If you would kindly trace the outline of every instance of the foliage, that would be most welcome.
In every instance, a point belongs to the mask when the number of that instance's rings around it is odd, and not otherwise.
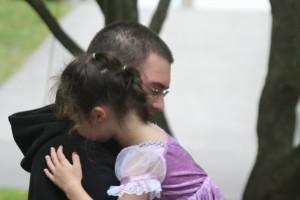
[[[21,65],[26,59],[34,50],[45,38],[49,32],[46,25],[42,21],[32,9],[25,1],[19,0],[1,0],[0,13],[0,42],[1,46],[0,51],[0,84],[1,84],[18,69]],[[70,8],[70,4],[64,1],[65,2],[59,3],[60,13],[59,17],[66,13]],[[57,13],[57,3],[53,1],[47,3],[48,7],[53,13]]]

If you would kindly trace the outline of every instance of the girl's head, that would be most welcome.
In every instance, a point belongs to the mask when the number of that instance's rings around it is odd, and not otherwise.
[[[143,121],[147,121],[149,116],[149,112],[147,100],[143,87],[139,72],[135,68],[123,66],[116,57],[109,53],[101,52],[90,55],[86,55],[76,59],[67,66],[60,77],[56,94],[56,104],[59,117],[67,117],[76,122],[82,119],[89,121],[90,120],[91,112],[96,106],[107,106],[114,112],[114,116],[121,120],[131,111],[135,111]]]

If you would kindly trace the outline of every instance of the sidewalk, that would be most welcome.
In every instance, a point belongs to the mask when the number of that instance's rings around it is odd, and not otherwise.
[[[257,107],[267,68],[270,28],[270,14],[263,12],[225,12],[201,11],[182,9],[171,9],[161,35],[173,51],[176,62],[172,65],[172,75],[171,92],[166,98],[166,113],[173,131],[180,143],[192,154],[195,159],[215,180],[228,200],[239,200],[241,196],[256,155],[256,130]],[[22,156],[12,138],[7,116],[15,112],[39,107],[46,104],[49,99],[47,94],[48,86],[46,80],[60,69],[71,57],[62,46],[55,42],[53,58],[49,58],[53,39],[48,38],[34,54],[30,57],[21,70],[0,88],[0,130],[0,146],[1,154],[0,187],[7,186],[12,186],[20,188],[27,188],[29,175],[21,169],[19,163]],[[93,35],[103,26],[103,21],[93,1],[82,1],[62,22],[63,26],[82,47],[86,48]],[[148,24],[151,11],[144,9],[140,12],[143,24]],[[47,69],[51,60],[53,68]]]

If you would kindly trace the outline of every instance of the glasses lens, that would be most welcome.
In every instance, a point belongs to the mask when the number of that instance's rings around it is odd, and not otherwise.
[[[161,95],[161,91],[157,89],[152,88],[152,92],[153,96],[157,97]]]
[[[151,92],[152,96],[157,97],[162,96],[166,96],[169,92],[167,89],[163,90],[156,89],[146,85],[146,86]]]
[[[152,96],[154,97],[165,96],[169,93],[169,90],[168,89],[162,90],[156,89],[151,87],[147,85],[145,85],[150,91]]]

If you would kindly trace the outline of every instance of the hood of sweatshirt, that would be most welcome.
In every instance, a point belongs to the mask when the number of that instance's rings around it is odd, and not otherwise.
[[[11,125],[13,136],[16,143],[22,152],[24,156],[21,162],[22,168],[30,173],[33,159],[38,149],[46,142],[50,139],[63,132],[67,129],[71,122],[67,120],[58,120],[55,114],[55,108],[53,104],[44,107],[32,110],[20,112],[14,114],[9,117],[9,121]]]

